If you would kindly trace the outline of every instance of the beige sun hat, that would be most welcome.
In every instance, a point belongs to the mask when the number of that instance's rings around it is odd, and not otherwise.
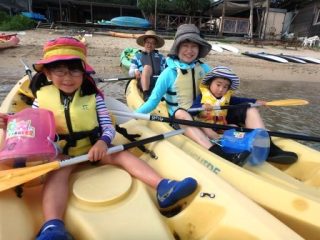
[[[144,45],[145,39],[148,38],[152,38],[156,39],[156,44],[155,48],[161,48],[164,44],[165,43],[163,38],[162,38],[157,35],[156,34],[153,30],[150,30],[146,31],[144,35],[142,35],[136,39],[137,44],[143,47]]]

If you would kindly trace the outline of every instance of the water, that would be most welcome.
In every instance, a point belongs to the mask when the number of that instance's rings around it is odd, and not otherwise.
[[[250,81],[250,82],[243,80],[241,83],[241,89],[235,94],[238,96],[252,97],[267,101],[268,101],[292,98],[305,99],[309,101],[308,105],[301,106],[279,107],[259,107],[260,112],[265,122],[267,128],[271,131],[280,131],[290,133],[303,134],[309,136],[313,136],[320,137],[320,108],[319,95],[320,83],[299,82],[263,81]],[[125,101],[124,91],[127,81],[117,82],[107,83],[107,90],[106,94],[112,97]],[[1,102],[16,82],[16,78],[11,77],[7,80],[2,82],[0,89],[0,100]],[[318,150],[320,150],[320,142],[300,141],[302,143]],[[117,77],[121,77],[121,72],[118,76],[105,76],[106,78]]]

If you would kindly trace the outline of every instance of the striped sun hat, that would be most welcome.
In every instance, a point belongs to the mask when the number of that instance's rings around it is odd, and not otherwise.
[[[202,84],[207,85],[209,85],[213,79],[218,78],[222,78],[230,80],[231,83],[230,88],[231,90],[235,90],[239,88],[240,82],[240,78],[235,74],[234,74],[230,68],[223,66],[216,66],[218,67],[214,67],[210,72],[208,72],[202,81]]]
[[[43,58],[34,64],[33,65],[34,69],[38,72],[42,70],[43,65],[51,63],[58,61],[67,60],[74,60],[78,59],[83,61],[85,67],[86,73],[95,73],[94,69],[88,64],[86,59],[87,55],[86,46],[79,40],[72,37],[60,37],[45,43],[43,50]]]

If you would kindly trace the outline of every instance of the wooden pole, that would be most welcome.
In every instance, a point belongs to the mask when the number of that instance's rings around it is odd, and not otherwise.
[[[254,0],[250,0],[250,10],[249,25],[249,32],[248,34],[250,39],[254,38],[253,37],[253,12],[254,4]]]
[[[264,40],[265,38],[265,34],[267,26],[268,19],[268,15],[269,11],[270,0],[266,0],[266,5],[264,17],[263,28],[261,36],[261,39]]]
[[[62,21],[62,13],[61,4],[61,0],[59,0],[59,5],[60,19],[61,23]]]
[[[224,0],[223,4],[222,13],[221,21],[220,25],[219,34],[221,36],[223,36],[224,23],[225,13],[226,6],[227,2],[227,0]]]

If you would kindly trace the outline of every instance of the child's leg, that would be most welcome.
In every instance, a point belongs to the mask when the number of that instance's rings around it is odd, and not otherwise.
[[[153,188],[156,188],[162,179],[163,178],[148,165],[148,164],[127,151],[121,151],[123,152],[115,153],[113,154],[104,158],[101,162],[103,164],[110,164],[122,167],[123,168],[129,173],[133,176],[139,179],[145,183]]]
[[[143,91],[145,91],[149,90],[150,84],[150,79],[152,75],[152,67],[149,65],[144,65],[143,70],[141,76],[141,87]]]
[[[157,190],[157,199],[160,207],[164,208],[172,206],[180,200],[190,195],[196,190],[197,184],[196,180],[192,178],[186,178],[181,181],[170,180],[162,178],[158,173],[145,162],[127,151],[122,151],[122,152],[113,154],[110,156],[104,158],[101,162],[103,164],[110,164],[120,166],[132,175],[145,183],[151,187]]]
[[[43,193],[43,197],[42,201],[43,209],[45,220],[56,219],[63,219],[64,212],[66,207],[69,193],[69,177],[71,173],[75,166],[69,166],[49,173],[44,184]]]
[[[70,235],[66,230],[62,219],[67,205],[69,193],[69,177],[71,173],[75,166],[69,166],[49,173],[44,184],[42,204],[45,221],[36,238],[37,240],[58,239],[73,239]]]
[[[219,134],[214,131],[214,130],[207,128],[202,128],[202,130],[206,135],[206,137],[207,135],[209,139],[214,140],[218,140],[219,138]]]
[[[265,129],[265,126],[263,121],[258,110],[255,108],[248,108],[246,113],[245,126],[245,127],[250,128],[261,128]]]
[[[214,145],[202,130],[202,129],[195,127],[186,126],[180,125],[181,128],[185,129],[185,135],[194,141],[206,148],[210,151],[236,164],[241,166],[244,165],[249,154],[247,152],[232,154],[223,153],[225,152],[217,145]],[[189,113],[182,109],[180,109],[175,112],[175,118],[180,119],[189,120],[193,120]]]
[[[190,138],[194,141],[208,149],[213,145],[210,141],[209,139],[200,128],[196,127],[181,125],[180,126],[181,128],[185,130],[184,136],[185,135]],[[193,120],[189,113],[188,113],[184,110],[180,109],[175,112],[175,118],[185,120]]]

